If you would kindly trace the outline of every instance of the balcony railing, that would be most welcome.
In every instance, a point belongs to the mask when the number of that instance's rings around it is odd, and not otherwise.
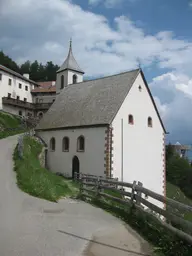
[[[34,109],[39,110],[45,110],[49,109],[52,104],[53,103],[33,103]]]
[[[2,99],[2,103],[4,104],[16,106],[27,109],[36,110],[48,110],[52,104],[52,102],[50,103],[31,103],[20,100],[7,97],[3,97]]]
[[[7,97],[3,97],[2,99],[2,103],[4,104],[16,106],[28,109],[34,109],[34,107],[32,103],[27,102],[16,99],[11,98]]]

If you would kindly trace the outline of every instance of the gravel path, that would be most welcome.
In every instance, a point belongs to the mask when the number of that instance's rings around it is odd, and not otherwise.
[[[6,139],[0,140],[0,231],[0,256],[79,256],[83,255],[92,256],[111,256],[115,255],[122,256],[149,255],[149,245],[144,241],[132,230],[124,225],[121,221],[100,209],[83,202],[68,199],[62,200],[58,203],[53,203],[32,197],[19,190],[16,184],[16,177],[13,168],[12,154],[17,142],[17,135]]]

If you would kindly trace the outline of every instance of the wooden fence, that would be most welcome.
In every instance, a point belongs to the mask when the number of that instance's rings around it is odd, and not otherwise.
[[[121,182],[117,180],[85,174],[76,174],[75,178],[80,184],[80,192],[83,196],[88,197],[93,197],[103,198],[114,201],[124,205],[127,204],[130,206],[134,206],[142,211],[146,211],[150,214],[157,217],[157,220],[164,226],[180,237],[188,242],[192,245],[192,222],[186,220],[178,214],[173,213],[175,209],[191,213],[192,215],[192,207],[188,205],[183,204],[177,201],[167,198],[148,189],[143,187],[142,183],[134,181],[133,183]],[[152,198],[166,205],[166,208],[171,208],[174,210],[172,211],[165,209],[163,209],[147,200],[146,197]],[[130,188],[131,192],[125,191],[126,188]],[[107,192],[113,192],[113,195],[111,195]]]

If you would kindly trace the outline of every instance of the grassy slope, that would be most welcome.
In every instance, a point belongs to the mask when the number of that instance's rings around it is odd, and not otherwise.
[[[42,149],[42,145],[31,137],[25,137],[24,142],[24,152],[23,159],[20,159],[18,154],[17,147],[14,153],[15,169],[17,173],[17,182],[20,189],[29,194],[41,198],[46,199],[50,201],[56,201],[62,197],[67,196],[74,196],[78,193],[78,188],[74,185],[72,181],[67,180],[52,173],[41,167],[39,161],[38,156]]]
[[[10,114],[2,112],[0,112],[0,128],[6,129],[7,128],[19,128],[21,126],[21,122],[20,118]],[[20,129],[18,130],[4,131],[0,131],[0,139],[13,135],[23,132],[24,132],[24,129]]]
[[[178,201],[185,204],[190,205],[192,206],[192,200],[191,200],[185,196],[183,192],[176,186],[171,184],[172,183],[167,182],[167,197],[169,197],[170,198]],[[184,214],[185,219],[188,220],[192,221],[192,214],[190,213],[179,212],[182,214]]]

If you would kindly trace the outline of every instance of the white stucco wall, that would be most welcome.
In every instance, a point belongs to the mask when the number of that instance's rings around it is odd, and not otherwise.
[[[33,102],[36,103],[51,103],[55,100],[56,96],[56,93],[55,93],[52,95],[51,95],[44,93],[45,94],[40,94],[36,96],[33,96]],[[37,99],[38,101],[38,102],[36,101]]]
[[[76,75],[77,77],[77,83],[84,81],[83,80],[83,75],[79,73],[71,71],[68,71],[68,84],[72,84],[73,82],[73,75]]]
[[[29,112],[33,117],[33,111],[26,109],[18,107],[17,107],[10,105],[4,105],[3,108],[4,111],[15,115],[19,115],[19,111],[22,111],[22,116],[27,116]]]
[[[74,156],[78,156],[80,163],[80,172],[85,173],[93,174],[95,175],[104,176],[104,164],[105,164],[104,160],[105,154],[104,156],[105,144],[105,132],[106,128],[102,127],[95,128],[85,128],[69,130],[48,131],[36,132],[45,142],[48,146],[47,163],[50,170],[54,172],[59,172],[65,174],[72,175],[72,160]],[[82,134],[85,138],[85,152],[77,152],[77,138]],[[62,140],[65,136],[69,137],[70,143],[69,152],[62,152]],[[56,142],[56,150],[53,152],[51,152],[50,147],[50,139],[55,136]]]
[[[2,109],[3,108],[2,103],[2,97],[8,97],[8,93],[11,93],[11,97],[16,99],[17,96],[21,97],[20,98],[20,100],[24,100],[24,98],[26,98],[28,103],[29,102],[32,103],[32,99],[31,90],[35,86],[29,82],[28,82],[3,71],[0,70],[0,72],[2,75],[2,80],[0,80],[0,109]],[[9,79],[13,80],[11,85],[9,85]],[[28,91],[25,90],[25,86],[28,86]],[[19,87],[19,86],[19,82],[22,86],[21,90]]]
[[[75,74],[77,77],[77,83],[82,82],[83,80],[83,74],[81,74],[77,72],[69,70],[67,70],[57,73],[56,86],[56,94],[59,94],[62,89],[61,88],[61,76],[64,75],[64,87],[68,85],[73,83],[73,75]]]
[[[113,169],[113,177],[117,177],[121,180],[129,182],[133,182],[134,180],[142,182],[144,187],[163,195],[164,191],[163,187],[164,183],[164,170],[163,137],[164,133],[158,117],[141,75],[139,75],[136,80],[124,102],[112,123],[114,137],[113,138]],[[122,139],[121,124],[123,118],[123,178],[121,174],[122,156]],[[134,125],[128,124],[128,116],[130,113],[134,118]],[[153,121],[153,127],[148,127],[147,120],[150,115]],[[150,200],[162,207],[162,204],[156,201]],[[139,84],[142,88],[142,92],[138,90]]]

